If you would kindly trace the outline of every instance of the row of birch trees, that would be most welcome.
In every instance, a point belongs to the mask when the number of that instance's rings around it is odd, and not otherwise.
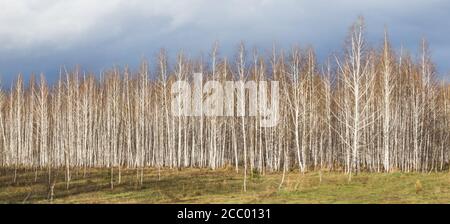
[[[34,77],[25,83],[20,75],[11,88],[0,93],[0,165],[16,170],[22,168],[42,170],[64,169],[69,184],[72,169],[109,168],[115,182],[121,183],[121,171],[126,168],[136,169],[142,180],[144,167],[164,168],[203,167],[214,169],[227,166],[243,173],[284,171],[297,169],[301,172],[324,169],[341,171],[351,174],[363,171],[376,172],[402,171],[407,172],[441,171],[449,168],[450,148],[450,88],[448,83],[439,81],[425,41],[420,44],[420,53],[414,57],[405,50],[397,52],[392,48],[386,33],[382,45],[377,48],[368,47],[364,37],[364,24],[360,21],[352,26],[343,55],[330,57],[325,63],[318,64],[313,48],[302,49],[295,47],[288,52],[273,48],[269,54],[260,54],[256,51],[247,51],[242,43],[233,59],[219,56],[219,47],[215,44],[208,58],[190,59],[180,52],[174,63],[169,63],[165,52],[161,51],[155,63],[143,62],[139,70],[134,72],[127,68],[114,68],[97,75],[84,73],[77,69],[69,71],[61,69],[59,80],[48,85],[44,76]],[[203,82],[214,80],[222,83],[228,80],[243,81],[279,81],[279,118],[276,127],[263,127],[259,116],[208,117],[204,116],[173,116],[171,112],[171,85],[177,80],[191,80],[196,72],[203,73]],[[257,97],[248,93],[246,97]]]

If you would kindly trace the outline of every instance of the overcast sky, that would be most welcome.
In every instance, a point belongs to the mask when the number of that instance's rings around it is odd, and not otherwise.
[[[341,50],[349,27],[359,15],[365,16],[367,27],[367,36],[370,43],[376,46],[382,41],[384,26],[387,26],[394,47],[399,48],[403,46],[416,54],[422,36],[429,41],[433,58],[442,77],[448,79],[450,68],[450,0],[316,0],[312,1],[298,0],[154,0],[0,0],[0,77],[4,83],[8,83],[20,72],[25,74],[45,72],[49,79],[56,77],[58,69],[61,65],[72,66],[79,63],[86,70],[97,72],[115,65],[137,65],[143,57],[153,59],[160,48],[165,48],[172,54],[181,49],[193,56],[208,53],[214,41],[219,41],[222,55],[233,56],[239,42],[244,41],[248,48],[270,49],[274,41],[279,47],[287,48],[293,45],[306,46],[313,45],[321,59],[334,52]]]

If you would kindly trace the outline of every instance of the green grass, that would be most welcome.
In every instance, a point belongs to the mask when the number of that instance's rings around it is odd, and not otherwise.
[[[281,173],[258,175],[249,178],[247,185],[247,192],[243,192],[243,173],[238,174],[232,169],[211,170],[207,169],[185,169],[181,171],[167,169],[161,170],[161,177],[158,181],[158,171],[154,169],[145,169],[143,186],[140,185],[136,175],[136,171],[131,169],[123,171],[121,184],[115,184],[114,189],[110,188],[110,174],[108,169],[89,169],[85,175],[83,170],[73,170],[70,188],[66,190],[63,171],[57,174],[58,180],[54,190],[54,199],[52,203],[450,203],[450,173],[443,172],[439,173],[362,173],[354,176],[350,182],[345,174],[336,172],[322,172],[322,181],[318,172],[311,172],[304,174],[293,172],[287,174],[281,189],[278,188],[282,177]],[[18,172],[17,182],[13,183],[14,171],[2,169],[0,173],[0,203],[51,203],[48,199],[49,187],[47,183],[47,175],[45,171],[39,172],[35,182],[35,172],[22,170]]]

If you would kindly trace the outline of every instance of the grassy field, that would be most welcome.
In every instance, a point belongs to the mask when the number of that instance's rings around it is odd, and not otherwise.
[[[205,169],[186,169],[181,171],[165,169],[161,171],[160,179],[158,179],[158,171],[154,169],[145,169],[143,182],[141,186],[134,170],[123,171],[121,184],[117,184],[111,190],[109,170],[91,169],[85,175],[83,171],[72,170],[72,179],[69,190],[66,190],[63,173],[58,173],[58,181],[54,189],[54,200],[50,202],[48,198],[49,193],[46,172],[38,173],[36,183],[34,171],[18,171],[17,183],[13,182],[13,172],[9,170],[1,170],[0,177],[0,203],[446,203],[450,203],[450,173],[432,173],[428,174],[408,173],[372,174],[364,173],[354,176],[350,182],[345,174],[334,172],[313,172],[302,174],[291,172],[286,175],[283,186],[279,189],[282,174],[278,173],[262,175],[254,175],[248,179],[247,192],[243,192],[243,176],[230,169],[209,170]]]

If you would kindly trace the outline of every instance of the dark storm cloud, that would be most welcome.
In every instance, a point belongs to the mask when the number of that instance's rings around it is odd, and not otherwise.
[[[7,83],[19,72],[27,74],[45,72],[50,79],[58,76],[58,70],[61,65],[72,66],[79,63],[86,70],[98,72],[114,65],[126,65],[136,66],[143,57],[153,59],[160,48],[165,48],[172,54],[181,49],[192,56],[208,53],[214,41],[219,41],[222,55],[232,57],[239,41],[245,41],[250,49],[254,47],[269,51],[274,42],[280,47],[286,48],[297,44],[303,47],[311,45],[317,50],[319,58],[323,59],[333,52],[341,50],[349,27],[358,15],[363,15],[367,23],[367,37],[372,45],[380,44],[385,26],[387,26],[393,45],[397,48],[404,47],[417,54],[421,38],[426,37],[429,41],[434,60],[437,64],[442,77],[448,78],[450,51],[450,32],[447,27],[450,20],[450,2],[433,0],[429,1],[408,0],[388,1],[373,1],[341,0],[335,1],[253,0],[209,1],[205,0],[163,1],[114,0],[110,1],[90,0],[59,1],[47,0],[34,1],[16,0],[3,0],[0,7],[6,9],[0,16],[0,72],[2,80]]]

